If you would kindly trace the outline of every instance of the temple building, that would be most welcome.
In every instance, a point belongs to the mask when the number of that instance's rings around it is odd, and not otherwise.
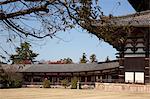
[[[23,76],[23,84],[26,85],[38,85],[42,84],[44,79],[47,78],[49,79],[52,85],[57,85],[61,84],[61,80],[66,79],[70,82],[71,82],[71,78],[76,77],[77,77],[78,81],[84,84],[95,84],[95,82],[111,82],[109,83],[116,82],[120,82],[118,76],[119,69],[119,65],[118,61],[112,61],[108,62],[95,63],[79,64],[29,64],[24,67],[24,68],[19,68],[20,66],[22,65],[12,65],[10,66],[15,67],[20,69],[17,70],[17,72],[22,74]],[[2,67],[7,70],[8,67],[9,69],[10,65],[9,65],[6,64],[2,65]]]
[[[126,34],[125,38],[120,42],[122,43],[115,43],[109,42],[112,46],[118,50],[118,58],[116,61],[104,62],[97,63],[81,64],[32,64],[26,65],[22,70],[21,68],[18,72],[23,74],[24,82],[24,84],[41,84],[44,78],[48,78],[52,83],[53,84],[60,83],[60,81],[64,79],[68,79],[69,82],[73,76],[78,78],[80,82],[85,82],[86,84],[91,83],[98,82],[119,83],[139,83],[146,84],[150,83],[150,0],[128,0],[129,2],[134,8],[137,12],[136,13],[118,17],[113,17],[110,21],[111,24],[116,26],[117,27],[125,27],[129,26],[130,29],[131,27],[131,31],[127,33]],[[101,25],[101,23],[96,23],[96,26]],[[3,68],[7,67],[6,64],[1,66],[5,67]]]
[[[119,78],[122,79],[122,82],[130,82],[134,83],[138,82],[145,83],[149,83],[150,81],[150,68],[149,63],[150,57],[149,59],[150,53],[150,14],[150,10],[146,10],[148,11],[137,12],[137,13],[119,17],[112,19],[112,24],[114,23],[118,26],[125,26],[130,25],[128,26],[132,27],[132,31],[129,33],[127,33],[127,35],[125,39],[119,44],[118,45],[112,44],[119,52],[118,54],[119,56],[118,58],[120,67],[119,65],[120,70],[119,74]]]
[[[119,77],[123,82],[142,83],[150,83],[150,43],[150,0],[128,0],[137,12],[137,13],[129,15],[118,17],[113,20],[118,26],[125,26],[130,25],[128,26],[132,27],[132,31],[128,33],[126,38],[122,43],[119,50],[119,69],[120,67]]]
[[[123,16],[115,17],[111,16],[107,17],[103,16],[101,20],[93,22],[92,26],[97,29],[101,32],[101,30],[99,30],[103,27],[107,29],[105,30],[111,30],[109,31],[102,31],[103,34],[99,34],[96,32],[98,37],[103,37],[105,42],[109,43],[111,45],[118,51],[119,69],[120,70],[118,73],[119,78],[124,84],[124,82],[137,83],[150,83],[150,64],[149,66],[150,60],[150,0],[128,0],[129,2],[132,6],[135,9],[136,13]],[[94,29],[88,31],[93,32],[95,33]]]

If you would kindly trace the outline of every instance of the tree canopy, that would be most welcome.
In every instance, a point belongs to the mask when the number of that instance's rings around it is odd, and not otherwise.
[[[8,42],[13,42],[14,39],[21,39],[30,38],[32,37],[41,39],[47,37],[53,38],[54,37],[59,38],[55,33],[59,31],[65,31],[68,29],[75,28],[73,27],[79,26],[86,30],[90,33],[96,36],[100,39],[102,39],[112,45],[116,48],[122,43],[122,41],[126,39],[127,33],[128,32],[129,32],[131,28],[129,29],[130,26],[121,27],[117,27],[111,24],[110,25],[110,21],[113,17],[112,15],[108,16],[105,16],[99,4],[102,0],[1,0],[0,3],[0,28],[1,34],[9,35],[8,36]],[[118,7],[120,4],[120,2],[118,2]],[[98,23],[102,24],[100,25],[96,24]]]
[[[2,0],[4,1],[0,1],[0,7],[1,5],[0,12],[0,25],[2,30],[0,31],[5,31],[9,32],[9,34],[22,38],[29,37],[41,38],[50,37],[56,37],[55,33],[59,31],[66,30],[74,27],[77,25],[81,26],[84,29],[95,35],[100,39],[103,39],[109,43],[112,36],[112,39],[116,37],[117,36],[113,37],[115,35],[111,35],[110,32],[113,32],[112,31],[109,26],[106,27],[110,29],[104,30],[107,28],[95,26],[94,24],[98,23],[96,22],[103,23],[107,23],[110,17],[105,17],[105,16],[101,10],[101,8],[99,4],[100,0]],[[114,26],[112,29],[116,29]],[[11,38],[9,38],[10,40],[11,42]]]
[[[16,35],[22,38],[29,36],[32,36],[38,38],[44,38],[48,36],[51,37],[55,36],[55,34],[57,31],[64,30],[64,31],[69,28],[73,28],[75,24],[81,24],[81,21],[87,20],[88,17],[92,18],[96,18],[98,16],[96,12],[98,9],[91,5],[97,0],[92,1],[94,0],[4,0],[0,2],[1,9],[0,7],[0,18],[1,26],[3,27],[2,30],[7,30],[15,32],[14,36],[15,35]],[[35,24],[38,24],[38,26],[35,26]],[[91,12],[91,16],[90,14]]]
[[[69,58],[66,58],[62,59],[63,63],[68,64],[72,64],[73,62],[73,60],[72,59],[68,57]]]

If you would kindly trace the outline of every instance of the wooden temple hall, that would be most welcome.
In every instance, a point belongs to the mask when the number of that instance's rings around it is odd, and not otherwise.
[[[122,26],[129,26],[132,28],[130,32],[129,33],[125,33],[127,34],[124,40],[116,47],[119,52],[119,66],[120,70],[119,75],[119,79],[122,79],[124,83],[130,81],[128,82],[136,83],[140,81],[140,82],[145,83],[150,83],[150,0],[128,0],[129,2],[135,10],[137,12],[134,14],[132,14],[115,18],[116,19],[112,19],[112,22],[116,22],[117,27]],[[111,44],[115,46],[117,45],[113,44]]]
[[[106,63],[102,63],[96,64],[98,63],[80,64],[40,64],[34,65],[36,64],[31,65],[27,65],[26,68],[20,69],[18,72],[23,74],[24,84],[42,84],[42,83],[45,78],[48,78],[52,84],[56,85],[61,83],[61,80],[67,79],[70,83],[71,82],[71,78],[75,77],[79,80],[77,81],[88,84],[93,84],[96,82],[117,82],[119,78],[118,79],[119,63],[115,61],[113,62]]]
[[[71,79],[75,77],[76,77],[79,82],[85,84],[95,84],[95,82],[110,82],[108,83],[115,82],[120,82],[119,79],[118,73],[119,71],[119,65],[118,61],[110,61],[110,62],[92,63],[73,64],[29,64],[24,66],[26,67],[20,68],[23,65],[16,65],[18,64],[10,65],[4,64],[2,65],[3,69],[7,71],[7,68],[9,68],[13,67],[18,68],[17,72],[22,74],[23,76],[23,84],[26,85],[41,85],[46,77],[50,81],[52,85],[60,85],[62,80],[66,79],[67,81],[71,83]]]

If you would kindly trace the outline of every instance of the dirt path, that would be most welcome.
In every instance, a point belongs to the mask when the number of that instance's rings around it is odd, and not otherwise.
[[[124,93],[108,92],[102,92],[98,90],[85,90],[63,89],[52,89],[36,88],[22,88],[18,89],[0,89],[0,99],[150,99],[150,94],[128,93]]]

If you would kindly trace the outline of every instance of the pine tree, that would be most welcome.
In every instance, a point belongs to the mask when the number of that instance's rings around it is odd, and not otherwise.
[[[80,63],[87,63],[88,61],[85,53],[84,52],[81,59],[80,57]]]
[[[31,45],[27,42],[23,42],[25,43],[21,43],[20,47],[17,47],[16,50],[16,54],[10,56],[11,61],[12,59],[12,64],[26,64],[33,63],[33,60],[36,59],[34,58],[38,56],[38,54],[33,52],[34,51],[30,50]]]
[[[106,58],[106,61],[104,62],[109,62],[110,60],[108,55]]]
[[[97,55],[93,54],[90,56],[90,62],[92,63],[97,62],[96,56]]]
[[[65,58],[64,57],[63,62],[67,64],[72,64],[73,63],[72,59],[68,57],[69,58]]]

